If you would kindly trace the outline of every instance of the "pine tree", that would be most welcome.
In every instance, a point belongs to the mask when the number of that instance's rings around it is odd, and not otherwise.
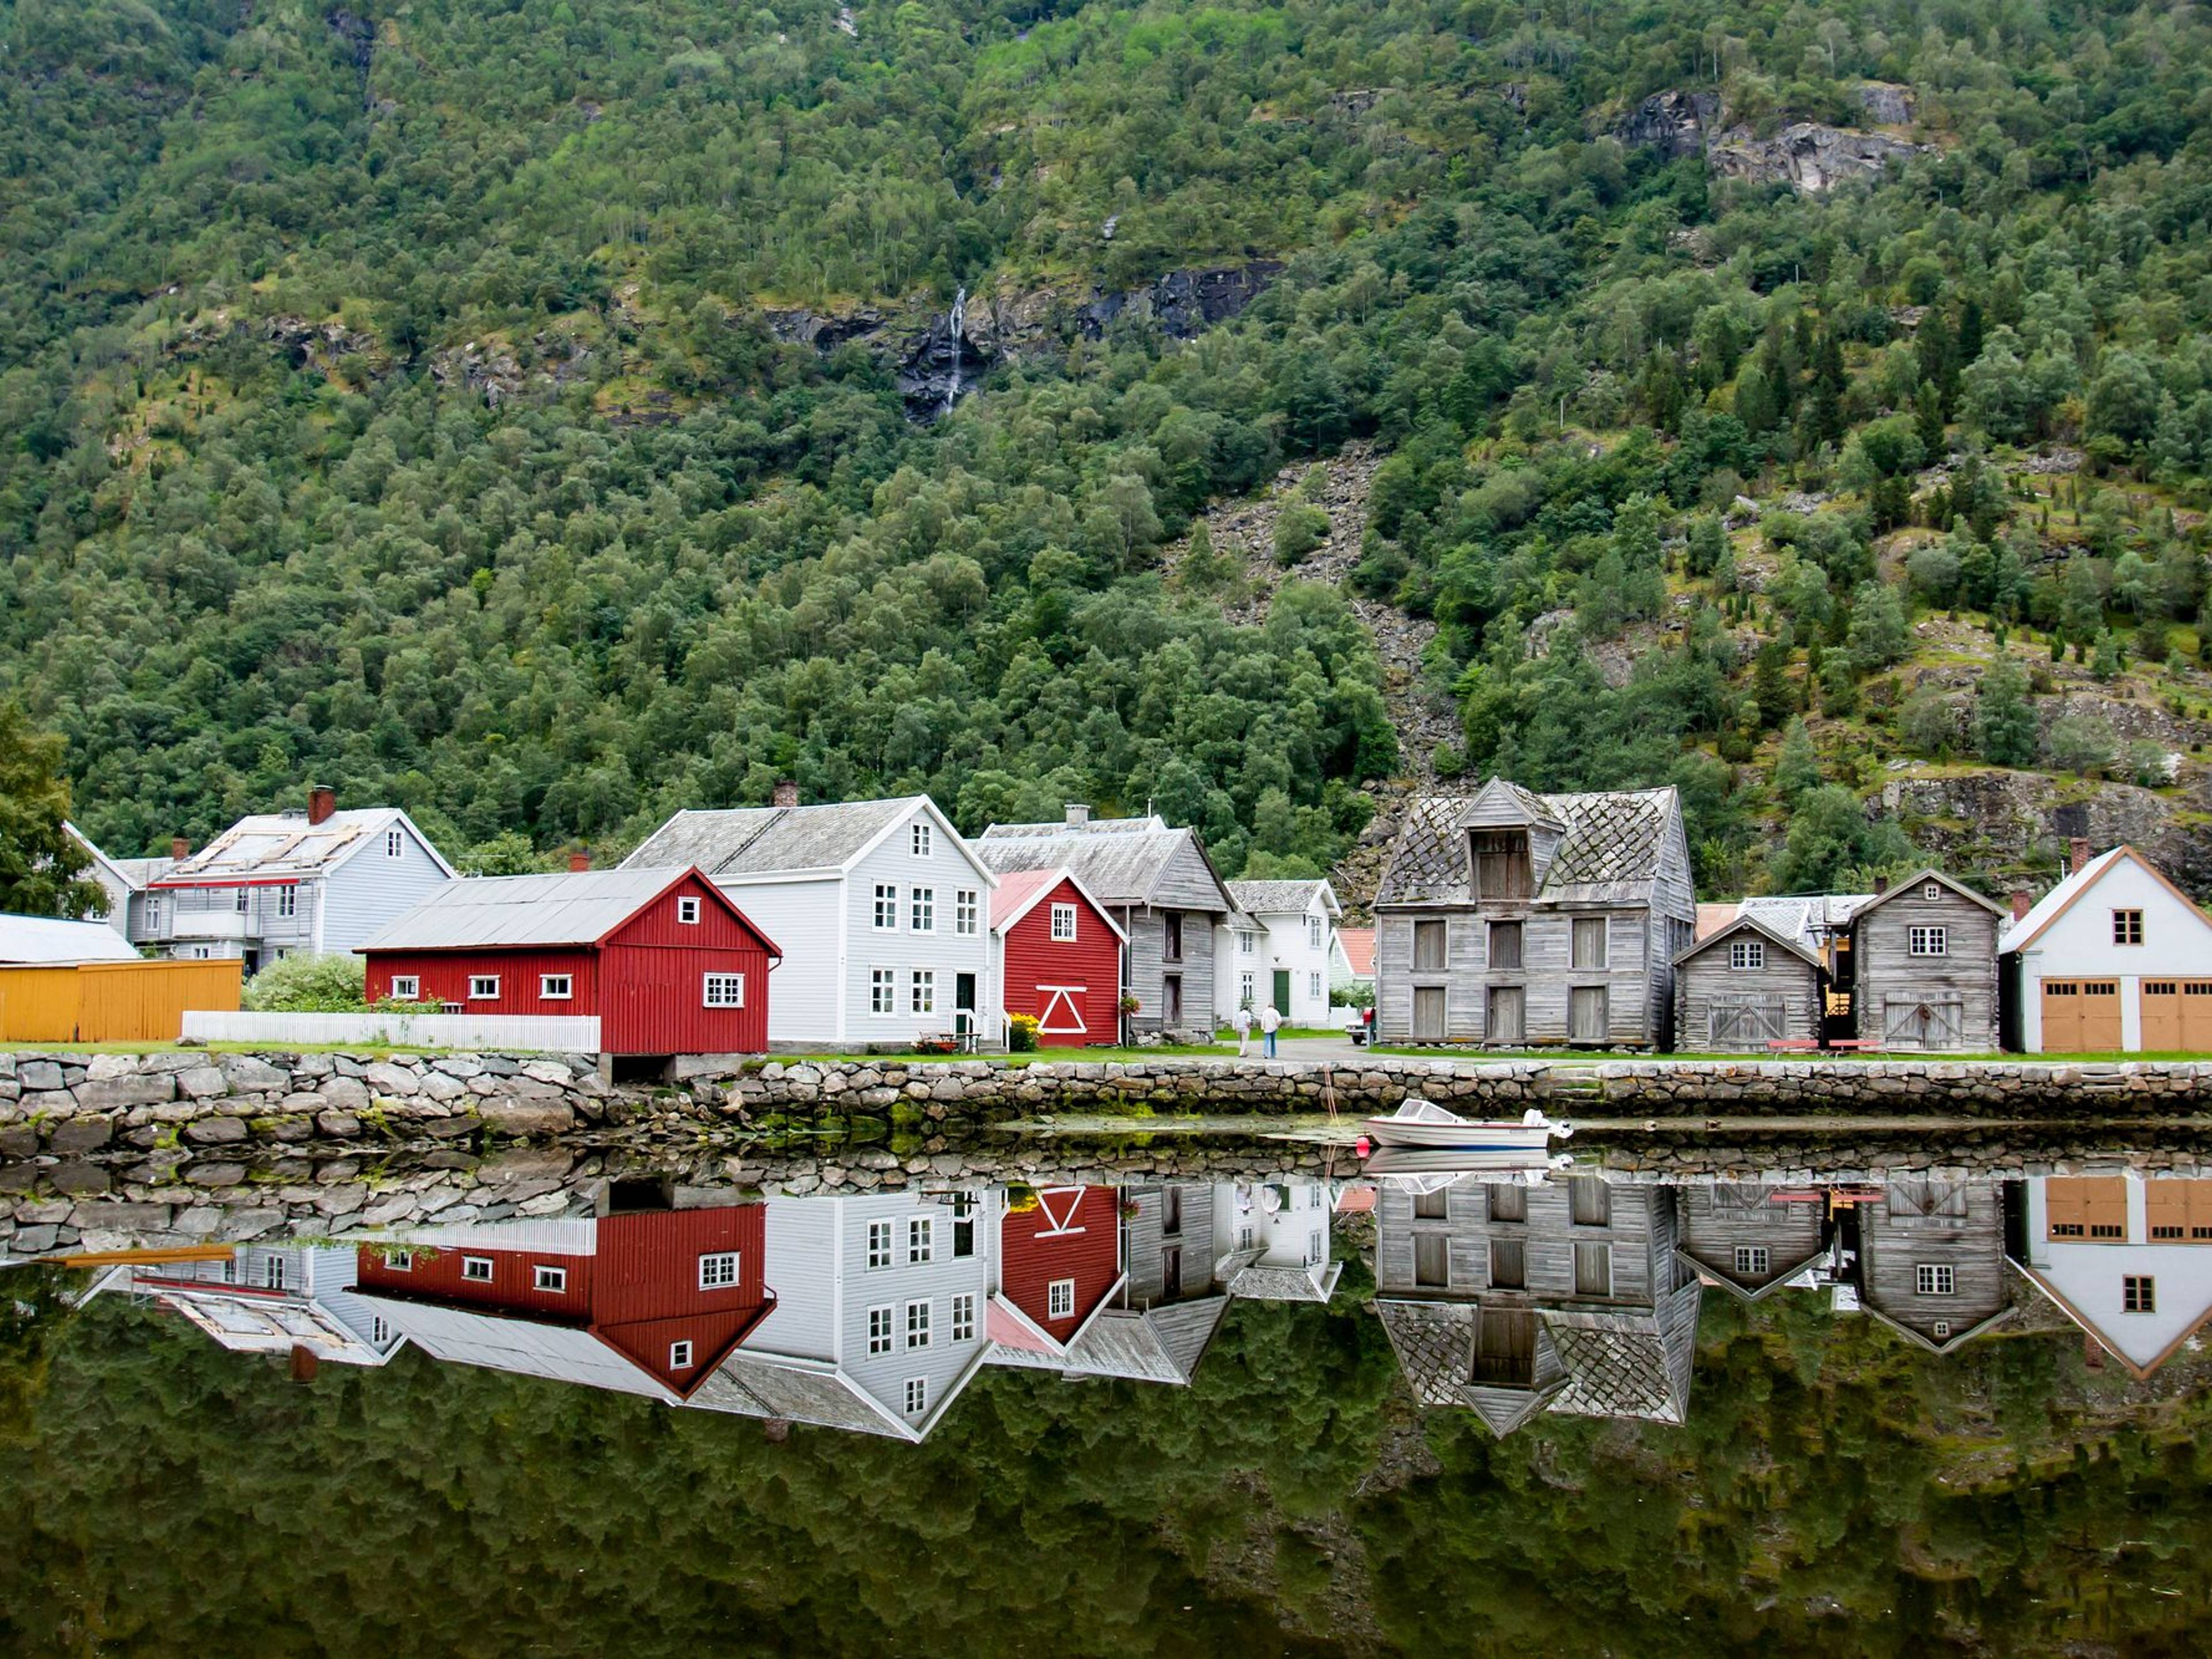
[[[1794,804],[1804,793],[1822,784],[1823,781],[1817,749],[1802,716],[1792,717],[1784,729],[1771,780],[1777,795],[1786,804]]]
[[[2023,767],[2034,763],[2037,750],[2037,724],[2026,674],[2009,656],[2000,656],[1982,678],[1977,691],[1974,722],[1976,745],[1984,761],[1996,766]]]

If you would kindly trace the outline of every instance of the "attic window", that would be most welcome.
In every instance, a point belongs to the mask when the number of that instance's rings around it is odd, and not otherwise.
[[[677,908],[677,920],[681,925],[697,925],[700,921],[700,900],[695,896],[678,897]]]
[[[1931,902],[1940,901],[1942,890],[1940,884],[1932,881],[1923,884],[1923,896],[1924,900]]]
[[[1469,841],[1475,881],[1475,896],[1479,900],[1498,902],[1528,899],[1534,891],[1528,832],[1521,830],[1470,831]]]
[[[1759,970],[1764,968],[1764,942],[1757,939],[1738,939],[1731,943],[1730,966],[1732,970]]]
[[[404,855],[404,840],[402,831],[397,828],[388,829],[386,834],[386,854],[388,858],[398,859]]]
[[[2117,945],[2136,946],[2142,945],[2144,936],[2142,911],[2137,908],[2112,910],[2112,943]]]

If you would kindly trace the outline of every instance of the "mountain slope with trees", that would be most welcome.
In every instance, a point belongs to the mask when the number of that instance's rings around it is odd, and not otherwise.
[[[1870,3],[1781,9],[1680,0],[1620,9],[1492,3],[698,5],[688,0],[218,5],[202,0],[13,0],[0,9],[0,689],[65,739],[79,821],[118,854],[202,836],[316,780],[402,805],[481,869],[521,867],[565,842],[623,846],[672,807],[754,801],[787,773],[812,797],[926,787],[969,827],[1082,798],[1199,824],[1228,869],[1327,866],[1371,828],[1380,781],[1409,767],[1559,787],[1680,783],[1707,887],[1814,884],[1940,848],[1995,883],[2048,866],[2047,801],[2185,843],[2206,801],[2203,507],[2212,458],[2204,20],[2196,10]],[[1426,674],[1457,739],[1401,757],[1371,636],[1291,532],[1285,582],[1254,621],[1174,554],[1200,514],[1358,437],[1382,452],[1351,589],[1436,626]],[[1081,301],[1262,259],[1284,268],[1243,313],[1200,332]],[[1878,134],[1898,159],[1814,193],[1776,160],[1795,132]],[[975,352],[981,387],[942,416],[917,420],[899,378],[914,343]],[[944,318],[963,290],[1027,320],[1022,351],[953,344]],[[1650,113],[1703,110],[1695,143]]]

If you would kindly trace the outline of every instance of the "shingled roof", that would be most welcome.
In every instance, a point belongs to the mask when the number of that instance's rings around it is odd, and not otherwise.
[[[1276,880],[1237,880],[1225,884],[1240,912],[1255,918],[1275,914],[1303,914],[1310,908],[1317,896],[1324,896],[1324,908],[1331,915],[1341,913],[1330,884],[1323,879],[1279,879]]]
[[[1123,819],[1093,820],[1079,823],[1052,823],[990,825],[972,845],[984,864],[998,875],[1048,867],[1066,867],[1102,905],[1156,904],[1228,915],[1237,908],[1191,829],[1171,827],[1157,816]]]
[[[1415,800],[1394,843],[1376,903],[1473,903],[1474,896],[1468,834],[1469,828],[1516,821],[1557,831],[1560,837],[1538,884],[1535,902],[1649,902],[1665,856],[1667,836],[1680,817],[1674,788],[1541,795],[1495,778],[1474,796],[1426,796]]]

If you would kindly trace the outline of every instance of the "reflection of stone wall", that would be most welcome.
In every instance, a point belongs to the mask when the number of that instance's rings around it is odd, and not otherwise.
[[[690,1057],[675,1063],[670,1081],[648,1088],[607,1085],[584,1060],[513,1055],[213,1054],[179,1050],[145,1055],[0,1054],[0,1169],[8,1159],[130,1152],[208,1154],[317,1144],[436,1145],[493,1135],[543,1141],[572,1135],[643,1143],[657,1134],[870,1123],[942,1134],[1042,1113],[1174,1112],[1271,1116],[1332,1110],[1354,1117],[1392,1109],[1410,1093],[1447,1103],[1469,1115],[1516,1116],[1534,1103],[1565,1116],[1893,1116],[2078,1122],[2187,1115],[2204,1109],[2212,1093],[2212,1063],[2063,1064],[1929,1060],[1680,1061],[1663,1058],[1553,1064],[1543,1060],[1359,1056],[1338,1063],[1169,1058],[1130,1061],[769,1061],[738,1057]]]

